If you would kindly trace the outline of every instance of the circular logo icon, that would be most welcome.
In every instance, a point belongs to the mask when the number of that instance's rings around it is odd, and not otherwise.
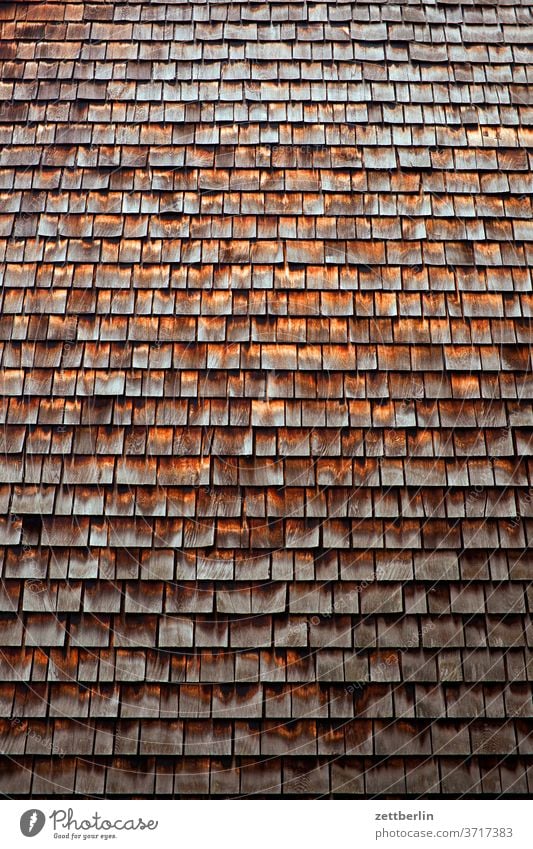
[[[23,835],[27,837],[33,837],[40,833],[44,826],[46,821],[45,814],[41,811],[37,809],[31,809],[23,813],[20,819],[20,829]]]

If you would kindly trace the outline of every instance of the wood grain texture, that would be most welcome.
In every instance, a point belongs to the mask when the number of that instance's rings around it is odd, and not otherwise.
[[[0,568],[0,793],[13,796],[318,797],[529,795],[533,792],[532,691],[533,384],[531,375],[532,251],[531,7],[516,0],[501,2],[228,2],[7,2],[0,5]]]

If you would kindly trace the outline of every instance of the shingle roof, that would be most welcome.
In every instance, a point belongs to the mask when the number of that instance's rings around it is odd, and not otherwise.
[[[533,383],[531,378],[532,252],[531,7],[524,2],[441,2],[106,2],[1,4],[0,163],[1,355],[0,550],[3,578],[0,602],[0,793],[13,795],[150,796],[526,795],[533,793],[531,588]]]

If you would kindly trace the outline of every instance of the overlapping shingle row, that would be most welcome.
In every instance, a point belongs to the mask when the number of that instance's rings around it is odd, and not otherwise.
[[[3,579],[0,597],[0,792],[12,795],[261,796],[528,794],[533,793],[531,591],[533,518],[531,330],[532,204],[531,7],[517,2],[189,2],[4,3],[0,8],[0,259],[2,263],[0,334],[0,559]]]

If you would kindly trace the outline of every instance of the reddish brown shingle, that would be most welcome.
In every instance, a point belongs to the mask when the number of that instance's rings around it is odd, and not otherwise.
[[[161,9],[160,21],[141,0],[126,9],[114,3],[5,3],[0,16],[0,241],[1,275],[0,650],[0,792],[10,795],[327,796],[531,795],[531,539],[533,531],[531,440],[531,170],[527,75],[531,29],[526,7],[344,3],[178,3]]]

